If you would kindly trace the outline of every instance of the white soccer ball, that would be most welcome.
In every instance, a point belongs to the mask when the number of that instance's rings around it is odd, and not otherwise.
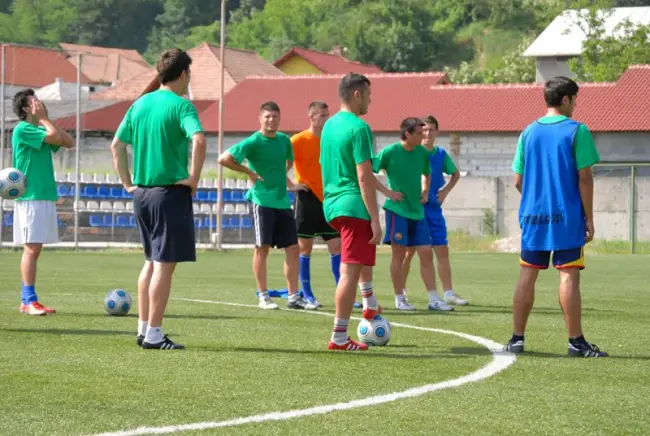
[[[5,199],[12,200],[19,198],[25,193],[26,187],[26,179],[24,174],[20,170],[13,168],[6,168],[0,171],[0,197]]]
[[[104,304],[105,311],[110,315],[121,316],[127,315],[130,310],[132,305],[132,301],[131,297],[128,292],[122,289],[114,289],[107,293],[105,297]]]
[[[392,334],[392,329],[388,320],[377,314],[372,321],[363,319],[358,326],[357,332],[360,342],[373,346],[382,346],[387,344],[391,338]]]

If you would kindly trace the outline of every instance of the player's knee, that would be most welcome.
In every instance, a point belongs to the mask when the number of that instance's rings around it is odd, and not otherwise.
[[[25,255],[32,257],[38,257],[42,251],[42,244],[28,243],[30,244],[25,244],[24,247],[23,251]]]
[[[259,247],[255,247],[254,252],[254,256],[262,258],[266,258],[268,255],[270,247],[267,245],[266,245]]]
[[[579,281],[579,275],[580,271],[579,268],[568,268],[560,270],[560,281],[561,285],[568,285],[577,284]]]
[[[327,243],[328,249],[331,255],[337,255],[341,254],[341,243],[340,238],[336,238],[336,239],[329,240]]]
[[[430,247],[419,247],[417,250],[419,258],[421,263],[425,263],[427,264],[432,263],[433,259],[433,253]]]

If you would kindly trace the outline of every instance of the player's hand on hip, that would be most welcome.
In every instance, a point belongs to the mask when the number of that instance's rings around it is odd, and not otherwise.
[[[307,191],[308,189],[306,185],[301,183],[294,183],[291,189],[291,190],[296,192],[299,191]]]
[[[402,193],[397,191],[389,190],[388,194],[387,196],[393,201],[398,201],[396,202],[402,201],[404,197]]]
[[[262,177],[258,174],[252,171],[248,174],[249,179],[253,185],[254,184],[258,181],[258,180],[262,182],[264,181]]]
[[[420,198],[420,202],[421,204],[425,204],[428,202],[429,192],[428,190],[423,190]]]
[[[382,235],[382,229],[379,220],[371,220],[372,237],[369,243],[375,245],[379,245],[381,241]]]
[[[179,185],[188,186],[191,190],[191,194],[193,197],[196,193],[198,188],[198,180],[195,180],[190,177],[191,178],[184,179],[179,181],[174,184]]]
[[[136,191],[137,187],[138,186],[130,185],[129,186],[125,186],[125,188],[124,189],[128,192],[126,193],[132,194]]]
[[[586,228],[585,243],[587,243],[591,242],[594,238],[595,230],[594,223],[591,221],[587,220],[586,223]]]
[[[439,204],[442,205],[446,199],[448,193],[446,190],[442,189],[437,192],[437,199]]]

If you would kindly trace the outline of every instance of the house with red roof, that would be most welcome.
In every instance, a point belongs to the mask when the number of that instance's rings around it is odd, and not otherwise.
[[[350,72],[356,72],[362,74],[375,74],[383,72],[379,67],[372,65],[364,64],[350,60],[344,57],[342,48],[337,48],[330,52],[323,52],[311,49],[307,49],[299,47],[293,47],[272,64],[288,75],[312,75],[335,74],[346,74]]]

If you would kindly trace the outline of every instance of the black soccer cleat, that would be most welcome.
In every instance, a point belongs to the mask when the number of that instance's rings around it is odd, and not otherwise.
[[[504,348],[504,352],[505,351],[516,354],[520,354],[524,352],[524,342],[523,340],[519,340],[513,341],[512,338]]]
[[[137,335],[136,340],[137,345],[141,348],[145,337],[144,335]]]
[[[145,341],[142,342],[142,349],[150,349],[171,350],[175,350],[173,349],[180,350],[185,349],[185,346],[180,344],[175,343],[169,339],[167,335],[164,335],[162,342],[156,343],[149,343]]]
[[[609,357],[608,353],[600,350],[596,345],[588,342],[581,344],[574,345],[569,342],[568,349],[568,357]]]

